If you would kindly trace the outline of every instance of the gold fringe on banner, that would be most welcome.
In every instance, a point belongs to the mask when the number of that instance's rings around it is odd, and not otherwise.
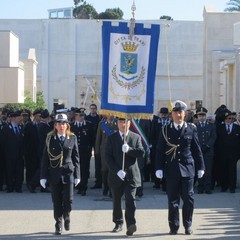
[[[149,119],[151,120],[153,118],[153,114],[139,113],[125,113],[117,111],[105,110],[101,109],[99,112],[99,114],[104,115],[112,115],[119,118],[127,118],[129,119],[134,118]]]

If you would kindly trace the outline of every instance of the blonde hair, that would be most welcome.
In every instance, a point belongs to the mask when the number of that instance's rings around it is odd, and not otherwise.
[[[71,132],[70,128],[70,124],[69,123],[65,123],[67,124],[66,136],[69,137],[73,135],[75,134]],[[57,132],[58,133],[56,128],[55,127],[57,123],[56,121],[54,124],[54,127],[52,131],[48,133],[50,134],[47,135],[53,136],[57,136]]]

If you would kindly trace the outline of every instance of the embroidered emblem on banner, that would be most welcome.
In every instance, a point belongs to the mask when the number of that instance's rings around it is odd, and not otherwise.
[[[121,88],[128,90],[134,90],[138,85],[142,84],[141,89],[141,91],[134,92],[134,95],[129,93],[129,91],[127,95],[118,94],[120,93],[114,90],[116,89],[111,85],[110,89],[113,94],[114,98],[117,99],[120,97],[126,102],[128,102],[134,98],[137,100],[139,100],[146,90],[145,85],[143,83],[145,76],[145,71],[146,73],[144,66],[140,66],[140,71],[138,71],[138,53],[136,52],[138,47],[139,47],[139,44],[134,42],[134,41],[121,42],[122,50],[120,53],[120,61],[119,72],[117,71],[118,67],[116,63],[112,69],[112,75],[113,79],[117,85]]]

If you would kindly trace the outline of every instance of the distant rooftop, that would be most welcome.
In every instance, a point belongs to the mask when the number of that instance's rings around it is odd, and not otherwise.
[[[55,18],[64,19],[62,18],[67,19],[69,18],[69,19],[73,18],[73,9],[75,8],[71,7],[67,7],[65,8],[50,9],[48,10],[49,14],[49,19],[57,19]]]

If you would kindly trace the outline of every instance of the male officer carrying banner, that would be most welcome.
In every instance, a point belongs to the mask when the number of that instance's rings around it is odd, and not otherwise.
[[[195,166],[198,171],[198,179],[203,176],[205,167],[201,150],[199,144],[197,130],[195,124],[184,122],[185,112],[188,106],[183,102],[178,100],[173,104],[172,115],[173,122],[162,128],[160,133],[157,147],[156,162],[156,177],[161,179],[164,173],[167,185],[168,205],[169,206],[168,213],[168,218],[170,230],[170,235],[175,235],[178,233],[179,225],[179,211],[180,195],[183,201],[182,213],[183,219],[183,225],[185,229],[185,234],[190,235],[192,234],[192,218],[194,206],[194,184]]]

